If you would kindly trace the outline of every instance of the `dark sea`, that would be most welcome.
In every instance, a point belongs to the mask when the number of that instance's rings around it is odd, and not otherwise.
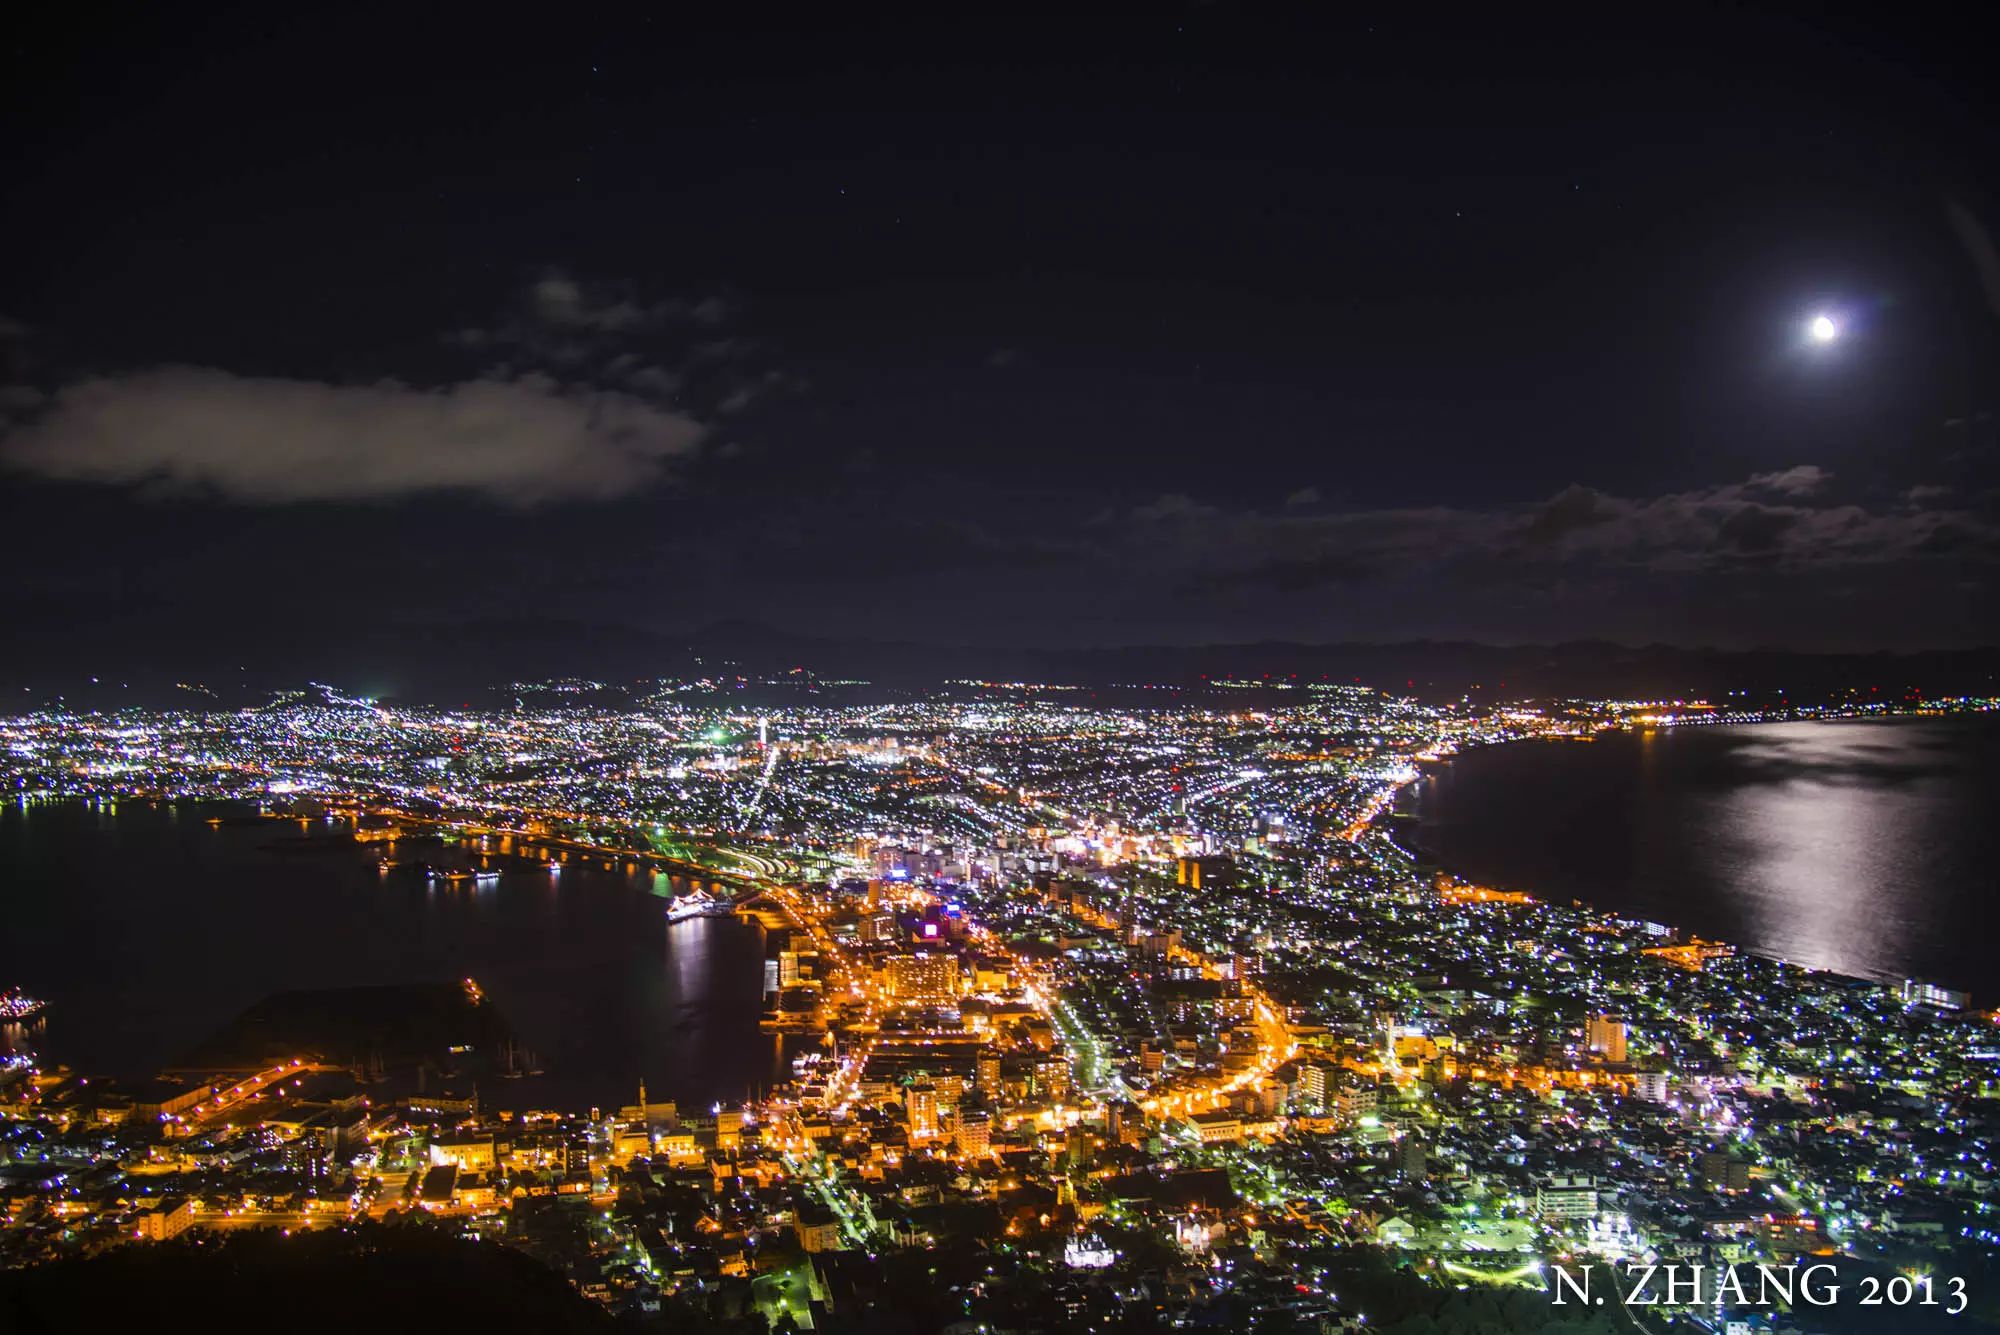
[[[1594,742],[1530,742],[1472,751],[1416,786],[1417,845],[1445,866],[1483,882],[1665,923],[1803,964],[1885,981],[1912,977],[1972,992],[1981,1004],[2000,1002],[2000,719],[1986,716],[1679,728],[1606,737]]]
[[[242,816],[248,808],[186,804],[57,802],[0,806],[0,990],[15,986],[52,1003],[31,1044],[40,1055],[87,1072],[134,1077],[171,1063],[267,995],[285,991],[476,979],[524,1046],[521,1064],[541,1067],[545,1075],[482,1085],[482,1097],[499,1106],[613,1106],[633,1099],[642,1076],[650,1094],[697,1106],[741,1098],[787,1075],[779,1039],[760,1029],[765,932],[753,923],[728,917],[666,923],[666,881],[570,864],[560,873],[505,859],[497,883],[431,882],[408,868],[381,874],[379,846],[329,846],[302,852],[291,841],[318,828],[293,822],[209,823],[210,816]],[[464,851],[435,843],[394,846],[399,858],[467,863]]]

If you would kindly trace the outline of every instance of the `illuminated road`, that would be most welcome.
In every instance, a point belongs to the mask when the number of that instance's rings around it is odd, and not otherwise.
[[[267,1068],[242,1079],[222,1090],[212,1104],[206,1101],[190,1110],[193,1116],[171,1118],[181,1129],[177,1134],[192,1134],[224,1124],[234,1112],[268,1092],[280,1088],[285,1080],[308,1073],[345,1069],[340,1067],[308,1062],[296,1057],[290,1062]]]
[[[693,880],[713,881],[740,890],[763,888],[756,880],[646,848],[607,845],[537,833],[519,828],[495,825],[490,828],[490,833],[514,839],[522,845],[563,849],[606,860],[634,860],[656,869]],[[453,833],[464,824],[462,820],[422,815],[385,807],[380,813],[402,823],[425,826]],[[777,867],[776,861],[735,850],[717,850],[739,859],[758,859],[765,865]]]
[[[1144,1099],[1139,1106],[1155,1116],[1181,1116],[1212,1110],[1240,1089],[1260,1087],[1282,1065],[1297,1055],[1298,1046],[1275,1003],[1259,987],[1238,979],[1243,994],[1253,1005],[1252,1020],[1258,1036],[1258,1054],[1255,1063],[1230,1077],[1209,1079],[1196,1086]],[[1216,979],[1224,976],[1218,963],[1202,953],[1180,945],[1169,951],[1169,958],[1197,967],[1204,978]],[[1102,930],[1116,930],[1105,916],[1078,904],[1069,910],[1078,919]]]

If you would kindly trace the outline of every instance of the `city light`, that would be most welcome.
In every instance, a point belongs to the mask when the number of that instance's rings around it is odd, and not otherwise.
[[[642,1083],[601,1107],[540,1094],[540,1056],[458,1040],[401,1067],[303,1052],[271,1066],[172,1072],[139,1089],[43,1069],[32,1052],[48,1006],[18,990],[0,1000],[16,1049],[0,1065],[0,1132],[106,1174],[101,1190],[52,1177],[15,1228],[46,1256],[65,1254],[83,1223],[141,1244],[195,1231],[317,1234],[405,1215],[571,1257],[583,1292],[608,1304],[697,1302],[710,1274],[761,1284],[769,1313],[807,1313],[816,1257],[968,1247],[1017,1278],[1086,1272],[1132,1284],[1136,1236],[1205,1276],[1181,1316],[1234,1293],[1329,1321],[1350,1315],[1318,1273],[1340,1249],[1364,1248],[1453,1288],[1545,1290],[1545,1257],[1610,1262],[1714,1241],[1704,1220],[1729,1219],[1727,1244],[1758,1260],[1916,1246],[1883,1226],[1918,1195],[1976,1215],[2000,1185],[1994,1147],[1955,1112],[1957,1094],[1989,1087],[1994,1020],[1944,984],[1846,981],[1675,929],[1435,871],[1401,844],[1406,799],[1437,766],[1478,747],[1783,718],[1873,717],[1888,708],[1872,697],[1814,709],[1669,700],[1437,705],[1363,688],[1327,688],[1245,708],[1247,683],[1216,685],[1216,700],[1143,715],[1015,685],[886,705],[804,705],[743,716],[662,681],[627,702],[488,712],[395,706],[307,692],[244,713],[38,713],[0,720],[0,764],[26,813],[71,803],[191,804],[204,838],[265,824],[362,865],[370,892],[472,908],[488,895],[585,912],[597,897],[629,892],[658,926],[647,947],[669,966],[711,931],[744,931],[760,944],[764,1011],[738,1042],[795,1053],[759,1087],[683,1105]],[[442,990],[469,1014],[504,1023],[510,990],[484,968]],[[1897,708],[1984,712],[1997,702],[1964,697]],[[1895,1138],[1857,1089],[1890,1094]]]

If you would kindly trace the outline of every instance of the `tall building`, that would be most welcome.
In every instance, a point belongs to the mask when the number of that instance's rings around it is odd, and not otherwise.
[[[841,1244],[841,1234],[837,1218],[823,1207],[804,1207],[798,1212],[794,1224],[801,1250],[810,1254],[838,1250]]]
[[[927,1083],[911,1085],[904,1096],[912,1140],[931,1139],[939,1133],[939,1102],[936,1087]]]
[[[947,1005],[956,998],[959,976],[958,960],[954,955],[919,951],[889,957],[884,966],[884,986],[894,1000],[925,1005]]]
[[[814,968],[817,958],[816,951],[781,950],[779,957],[779,984],[785,988],[794,987],[814,976]]]
[[[1336,1087],[1338,1068],[1323,1062],[1307,1062],[1300,1067],[1300,1087],[1307,1101],[1317,1110],[1324,1111],[1328,1109]]]
[[[169,1197],[140,1215],[138,1234],[150,1240],[162,1241],[177,1237],[193,1223],[195,1202],[192,1197]]]
[[[1538,1214],[1556,1218],[1583,1218],[1596,1214],[1598,1206],[1598,1191],[1594,1178],[1587,1175],[1550,1175],[1537,1183],[1535,1207]]]
[[[1135,1144],[1143,1141],[1145,1129],[1143,1112],[1137,1104],[1123,1100],[1113,1100],[1107,1107],[1108,1139],[1114,1145],[1131,1143]]]
[[[954,1131],[954,1137],[959,1153],[969,1157],[985,1156],[989,1151],[991,1143],[991,1126],[989,1114],[979,1111],[967,1111],[959,1114]]]
[[[1600,1056],[1608,1063],[1621,1064],[1627,1060],[1627,1025],[1621,1017],[1607,1014],[1591,1017],[1587,1030],[1587,1046],[1591,1052]]]
[[[1334,1090],[1334,1110],[1344,1116],[1357,1118],[1376,1109],[1380,1102],[1380,1087],[1373,1082],[1341,1081]]]
[[[1750,1185],[1749,1162],[1734,1156],[1725,1150],[1713,1149],[1702,1152],[1697,1159],[1697,1172],[1702,1185],[1737,1192],[1747,1191]]]
[[[1950,989],[1917,980],[1906,980],[1901,986],[1901,995],[1905,1005],[1922,1005],[1945,1010],[1960,1010],[1970,1005],[1970,996],[1967,992]]]
[[[1038,1056],[1035,1061],[1035,1086],[1037,1094],[1052,1099],[1066,1098],[1070,1091],[1071,1068],[1067,1056],[1059,1051]]]

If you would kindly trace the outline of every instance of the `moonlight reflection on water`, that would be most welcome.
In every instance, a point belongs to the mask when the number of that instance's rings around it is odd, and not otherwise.
[[[1805,964],[1886,980],[1914,976],[1992,995],[2000,986],[1992,951],[1996,924],[1991,871],[2000,861],[1990,795],[2000,783],[2000,719],[1963,717],[1691,728],[1609,737],[1589,745],[1522,744],[1467,755],[1420,787],[1420,844],[1451,866],[1480,879],[1679,926]]]

